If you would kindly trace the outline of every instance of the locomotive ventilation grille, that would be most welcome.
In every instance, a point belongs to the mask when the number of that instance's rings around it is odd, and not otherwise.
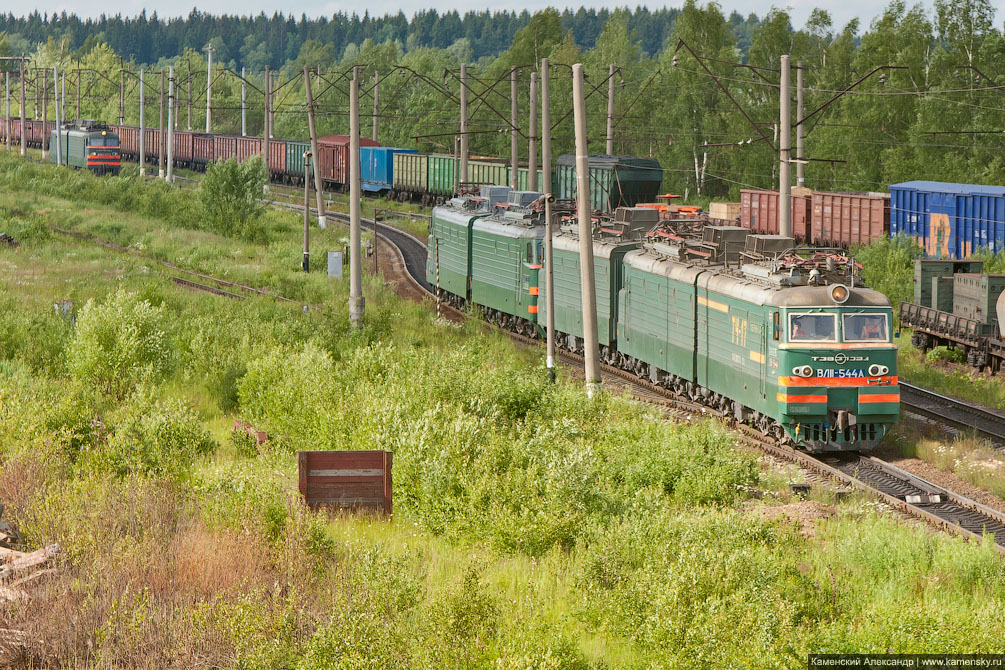
[[[871,423],[860,423],[842,430],[822,424],[811,424],[803,426],[802,430],[806,440],[813,442],[855,442],[862,441],[869,442],[874,441],[882,437],[883,433],[878,424]]]

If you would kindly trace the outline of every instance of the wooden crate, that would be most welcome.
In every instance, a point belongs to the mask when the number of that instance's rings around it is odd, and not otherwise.
[[[298,453],[299,491],[310,508],[354,509],[372,509],[388,516],[392,515],[392,453],[385,451],[302,451]]]

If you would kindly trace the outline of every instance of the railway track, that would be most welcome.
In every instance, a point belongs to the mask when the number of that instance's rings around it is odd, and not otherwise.
[[[927,481],[880,459],[853,452],[815,456],[771,440],[749,426],[735,423],[715,410],[679,397],[665,389],[613,366],[601,365],[601,373],[604,380],[628,387],[635,396],[644,401],[660,405],[669,414],[678,419],[688,421],[697,416],[716,417],[732,425],[744,442],[777,459],[795,464],[822,478],[838,483],[847,489],[855,489],[877,497],[890,507],[907,516],[921,520],[937,528],[980,542],[984,534],[994,534],[996,550],[1005,557],[1005,515],[946,488]],[[407,235],[410,255],[414,260],[406,266],[410,280],[433,297],[432,291],[424,279],[425,247],[412,236],[391,228],[392,234]],[[559,349],[558,355],[561,360],[578,366],[582,364],[583,356]],[[540,340],[510,333],[513,339],[528,344],[540,345]],[[381,235],[388,226],[378,227]]]
[[[990,441],[999,446],[1005,446],[1005,415],[981,407],[973,406],[955,399],[900,381],[901,403],[907,411],[924,417],[964,433],[973,433]]]
[[[717,411],[675,395],[670,391],[613,366],[601,365],[601,373],[604,380],[615,385],[629,388],[633,395],[644,401],[661,406],[667,414],[685,422],[699,416],[718,418],[731,425],[744,443],[778,460],[795,464],[817,477],[836,482],[847,489],[859,490],[878,498],[895,510],[945,531],[978,541],[987,533],[995,535],[996,549],[1005,556],[1005,515],[941,486],[934,484],[874,457],[852,452],[817,456],[799,451],[764,436],[749,426],[734,423]],[[417,294],[433,298],[432,287],[424,280],[426,246],[411,234],[379,222],[376,229],[379,236],[397,250],[401,261],[402,279],[411,283]],[[268,295],[279,300],[293,301],[266,291],[182,269],[169,263],[161,263],[189,275],[192,279],[169,275],[172,281],[186,287],[233,299],[244,299],[248,293]],[[71,231],[58,231],[127,253],[132,250]],[[583,360],[579,354],[558,350],[559,359],[578,368]],[[929,404],[952,400],[905,384],[910,393],[928,394]],[[540,346],[540,340],[507,332],[517,341],[530,345]],[[440,309],[461,320],[465,315],[454,308],[441,304]],[[348,215],[332,214],[333,218],[348,222]],[[277,203],[281,206],[303,210],[301,206]],[[364,220],[367,226],[372,228],[373,220]],[[930,410],[933,414],[941,412],[937,407]],[[208,284],[195,279],[213,282]]]

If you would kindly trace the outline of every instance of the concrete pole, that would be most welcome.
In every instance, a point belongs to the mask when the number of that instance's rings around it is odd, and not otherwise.
[[[39,120],[40,90],[38,83],[38,75],[39,73],[38,68],[35,68],[35,76],[33,80],[34,100],[34,105],[33,120]],[[22,74],[23,72],[23,61],[22,63]]]
[[[374,141],[378,141],[378,122],[379,100],[379,85],[380,77],[379,72],[375,72],[374,78],[373,99],[372,138]]]
[[[124,69],[120,69],[120,104],[119,125],[124,125],[125,119],[125,74]],[[78,92],[78,118],[79,116],[79,90]],[[78,87],[79,85],[79,69],[78,71]]]
[[[169,184],[173,182],[173,149],[175,109],[174,82],[174,69],[170,66],[168,78],[168,123],[167,127],[166,170],[166,180]]]
[[[312,155],[316,157],[312,162],[315,184],[319,228],[326,229],[326,218],[323,203],[323,193],[321,177],[321,171],[317,140],[313,94],[311,89],[309,68],[305,66],[304,74],[308,114],[309,129]]]
[[[207,64],[207,78],[206,123],[205,131],[208,135],[211,131],[211,96],[212,74],[212,55],[213,49],[211,44],[208,44],[206,48],[208,53]]]
[[[25,156],[27,151],[26,146],[26,133],[24,130],[26,127],[25,81],[25,76],[24,59],[22,55],[19,68],[20,86],[20,116],[21,122],[20,143],[20,155]]]
[[[266,64],[265,69],[264,91],[263,114],[263,161],[268,162],[269,148],[269,105],[270,98],[269,91],[269,87],[271,79],[270,67]]]
[[[141,69],[139,75],[139,124],[138,151],[139,173],[141,177],[145,176],[145,110],[144,87],[144,70]]]
[[[519,190],[519,177],[518,170],[519,166],[518,155],[518,110],[517,87],[517,69],[513,67],[510,74],[511,76],[511,185],[514,190]]]
[[[458,184],[464,183],[469,181],[468,174],[468,156],[469,152],[468,131],[468,101],[467,78],[467,64],[463,62],[460,66],[460,149]]]
[[[76,119],[82,119],[81,110],[81,72],[78,61],[77,78],[76,105]],[[124,124],[124,120],[120,121],[120,125]]]
[[[608,93],[607,118],[606,135],[606,155],[614,155],[614,126],[613,122],[614,118],[614,105],[615,87],[614,82],[615,66],[612,64],[609,65]]]
[[[242,67],[241,76],[242,79],[241,84],[241,129],[242,137],[247,136],[247,120],[246,89],[246,71],[244,67]]]
[[[309,150],[303,153],[304,159],[304,201],[303,205],[304,215],[304,255],[302,265],[302,270],[309,273],[309,187],[310,181],[308,177],[308,164],[312,154]]]
[[[791,134],[790,105],[790,67],[788,55],[782,55],[780,65],[780,104],[779,149],[779,192],[778,221],[779,235],[792,236],[791,213],[791,177],[790,150]]]
[[[164,111],[165,97],[165,73],[161,69],[160,103],[160,107],[158,139],[158,163],[159,165],[158,176],[161,180],[165,178],[165,154],[164,156],[165,142]]]
[[[546,219],[545,252],[546,330],[547,354],[546,361],[550,378],[555,381],[555,341],[553,253],[553,222],[551,212],[551,203],[554,199],[552,192],[551,169],[550,79],[549,58],[542,58],[541,65],[542,142],[541,140],[543,189],[546,197]]]
[[[187,107],[187,129],[190,133],[192,130],[193,96],[193,80],[191,70],[189,65],[189,71],[187,75],[188,102]]]
[[[11,117],[10,94],[9,72],[5,72],[5,91],[6,113],[4,121],[4,132],[6,148],[8,154],[11,150],[11,139],[10,137],[12,128]]]
[[[583,68],[582,64],[574,64],[573,69],[573,88],[577,177],[577,213],[579,232],[579,247],[580,255],[585,371],[585,378],[588,397],[592,398],[599,384],[599,355],[595,281],[589,182],[588,151]]]
[[[360,220],[361,198],[359,119],[359,110],[358,106],[359,88],[358,69],[354,66],[350,89],[350,148],[349,152],[350,196],[350,283],[349,312],[350,320],[355,328],[361,328],[365,307],[361,284],[361,224]]]
[[[65,123],[65,109],[66,87],[66,76],[65,72],[62,72],[60,80],[60,119],[62,123]]]
[[[797,186],[802,188],[805,184],[804,145],[804,128],[802,124],[804,112],[803,85],[803,68],[800,60],[796,65],[797,88],[796,135],[796,157],[798,161],[796,165],[797,177]]]
[[[537,104],[537,73],[533,71],[530,75],[529,116],[528,168],[528,190],[533,191],[538,191],[538,182],[537,173],[538,169],[537,126],[538,122],[537,115],[538,111]]]
[[[47,82],[47,69],[42,69],[42,103],[41,118],[44,129],[47,123],[47,110],[48,104],[47,95],[48,91]],[[42,159],[45,160],[48,158],[48,153],[50,138],[47,132],[43,131],[42,146]],[[24,146],[23,141],[26,133],[22,132],[22,149]]]
[[[54,65],[54,103],[56,119],[57,140],[56,149],[57,165],[62,165],[62,152],[61,145],[62,133],[60,120],[60,105],[59,78],[58,69]]]
[[[269,83],[268,128],[270,140],[275,137],[274,126],[274,120],[275,116],[274,111],[274,104],[275,100],[274,93],[275,82],[276,76],[274,71],[270,70]]]

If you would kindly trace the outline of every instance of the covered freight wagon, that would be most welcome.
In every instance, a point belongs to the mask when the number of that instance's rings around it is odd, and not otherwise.
[[[921,181],[913,181],[891,185],[890,236],[902,234],[912,238],[925,252],[928,257],[964,259],[983,247],[995,253],[1005,248],[1005,187]]]
[[[343,189],[349,184],[349,164],[348,160],[349,146],[349,135],[332,135],[319,138],[317,142],[320,157],[321,177],[323,182],[334,188]],[[372,147],[379,146],[379,143],[369,138],[360,137],[360,147]]]
[[[611,213],[619,207],[632,207],[639,203],[655,201],[662,181],[662,168],[655,159],[627,156],[589,155],[590,195],[591,209]],[[553,191],[558,199],[575,199],[577,191],[576,158],[574,154],[563,154],[557,159],[553,182]]]
[[[414,154],[417,150],[409,149],[375,146],[360,147],[361,177],[362,190],[374,192],[392,189],[393,182],[394,154]]]

